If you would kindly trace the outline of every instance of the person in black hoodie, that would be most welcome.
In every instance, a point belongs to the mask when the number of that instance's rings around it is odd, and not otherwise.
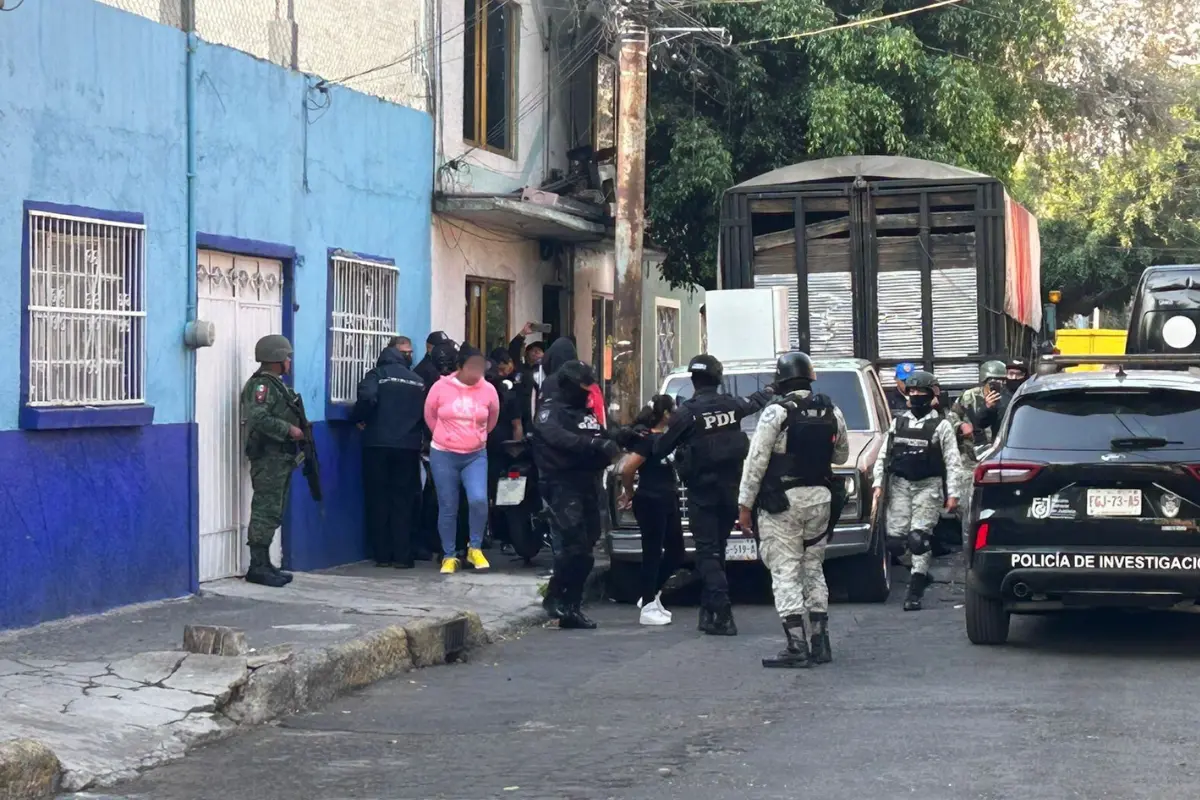
[[[423,405],[425,391],[423,382],[412,369],[413,346],[409,337],[398,336],[393,338],[380,354],[376,366],[359,382],[354,417],[363,430],[363,476],[368,544],[379,567],[413,568],[412,533],[417,519],[416,511],[420,490],[420,454],[424,433]]]
[[[581,610],[583,587],[594,564],[593,552],[601,532],[600,495],[600,475],[620,454],[620,446],[608,436],[588,407],[589,388],[596,383],[592,368],[574,359],[560,366],[545,382],[555,388],[539,407],[532,433],[533,455],[539,474],[542,492],[557,542],[554,566],[543,604],[551,618],[559,620],[560,628],[591,629],[597,627]]]
[[[434,360],[434,351],[440,347],[444,350],[446,346],[453,347],[454,343],[444,331],[434,331],[427,336],[426,343],[426,354],[414,369],[424,382],[426,387],[426,393],[441,376],[440,367]]]
[[[578,361],[578,355],[574,343],[567,337],[560,337],[550,345],[540,363],[545,375],[541,387],[535,390],[533,406],[535,411],[540,408],[544,400],[554,395],[559,389],[555,381],[551,380],[557,371],[566,364],[573,361]]]
[[[487,444],[489,501],[492,507],[489,526],[493,537],[502,542],[507,542],[505,515],[496,512],[495,503],[498,484],[501,475],[506,471],[510,458],[504,445],[505,441],[518,441],[524,439],[524,426],[519,388],[515,382],[514,364],[508,351],[503,348],[495,348],[489,358],[490,366],[484,377],[496,389],[500,405],[499,417],[495,428],[489,433]]]

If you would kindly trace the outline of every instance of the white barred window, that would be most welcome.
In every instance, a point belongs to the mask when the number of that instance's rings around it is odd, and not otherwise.
[[[146,362],[145,341],[145,225],[30,210],[28,216],[28,352],[27,405],[37,407],[119,406],[145,403]]]
[[[393,265],[349,255],[334,255],[331,259],[331,351],[330,401],[334,403],[351,403],[355,401],[358,383],[367,372],[374,367],[381,351],[396,334],[398,324],[397,313],[398,268]]]

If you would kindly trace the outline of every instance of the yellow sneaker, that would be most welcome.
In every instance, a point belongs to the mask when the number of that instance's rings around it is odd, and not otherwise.
[[[467,554],[467,560],[476,571],[485,571],[490,569],[490,565],[486,558],[480,549],[470,548]]]
[[[456,573],[459,567],[459,562],[457,558],[451,557],[443,559],[440,573],[444,575],[448,575]]]

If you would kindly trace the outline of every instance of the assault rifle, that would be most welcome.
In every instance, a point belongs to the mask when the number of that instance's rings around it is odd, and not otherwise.
[[[300,442],[301,454],[303,458],[302,471],[308,484],[313,500],[319,502],[323,500],[321,487],[318,455],[312,431],[312,426],[307,417],[302,397],[297,393],[291,393],[295,400],[291,404],[300,421],[300,427],[304,434],[304,439]]]
[[[886,508],[891,481],[890,468],[890,453],[894,433],[889,431],[878,457],[883,460],[881,491],[878,503],[872,506],[870,521],[871,525],[871,542],[875,536],[886,537],[886,532],[885,528]]]

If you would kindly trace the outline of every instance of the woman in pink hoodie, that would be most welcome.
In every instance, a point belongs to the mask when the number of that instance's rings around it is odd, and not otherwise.
[[[486,363],[482,352],[465,344],[457,356],[457,371],[440,379],[429,392],[424,408],[425,420],[432,434],[430,466],[439,504],[438,530],[443,554],[441,574],[454,574],[460,566],[456,553],[456,536],[460,491],[465,488],[469,512],[469,548],[465,559],[478,571],[491,567],[480,549],[488,515],[488,476],[486,446],[488,434],[496,425],[499,413],[499,400],[496,390],[484,377]]]

